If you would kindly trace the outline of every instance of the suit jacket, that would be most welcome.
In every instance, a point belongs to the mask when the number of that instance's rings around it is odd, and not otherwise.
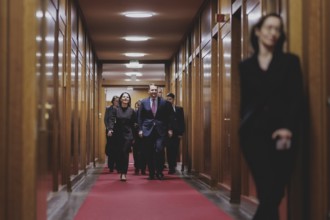
[[[242,121],[240,131],[241,136],[254,134],[261,133],[270,137],[271,133],[280,128],[286,128],[290,130],[294,133],[297,129],[298,122],[301,118],[303,94],[302,85],[302,77],[299,59],[296,55],[286,53],[273,54],[273,59],[269,65],[268,70],[264,71],[260,68],[257,55],[251,57],[240,63],[239,69],[241,81],[241,117]]]
[[[156,115],[154,116],[151,109],[150,102],[150,97],[147,98],[142,100],[141,103],[138,113],[138,120],[139,130],[142,130],[144,136],[149,136],[155,128],[160,136],[165,136],[167,135],[167,131],[172,129],[172,125],[173,121],[174,113],[172,106],[169,102],[161,98],[157,98],[157,108]]]
[[[178,106],[175,106],[174,118],[173,123],[173,131],[174,135],[180,135],[180,136],[185,132],[185,128],[184,113],[183,108]]]

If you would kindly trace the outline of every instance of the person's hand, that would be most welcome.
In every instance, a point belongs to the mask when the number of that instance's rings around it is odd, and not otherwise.
[[[172,130],[168,130],[168,136],[171,138],[173,135],[173,131]]]
[[[291,144],[292,132],[290,130],[282,128],[283,129],[279,129],[273,132],[272,137],[272,139],[277,139],[276,144],[276,150],[287,150],[291,148]]]
[[[113,130],[109,130],[107,134],[107,135],[111,137],[113,133]]]
[[[141,129],[139,132],[139,137],[142,138],[143,136],[143,131]]]
[[[272,139],[280,138],[291,139],[292,137],[292,132],[289,130],[285,128],[280,128],[282,129],[278,129],[274,131],[272,135]]]

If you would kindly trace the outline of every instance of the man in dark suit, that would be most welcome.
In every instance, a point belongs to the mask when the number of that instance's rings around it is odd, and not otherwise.
[[[172,127],[173,129],[173,137],[168,139],[166,147],[167,157],[169,168],[169,174],[174,174],[177,163],[177,158],[179,151],[180,140],[185,130],[184,112],[182,107],[176,106],[175,103],[175,95],[172,93],[168,93],[166,97],[167,97],[167,101],[169,101],[172,105],[174,112],[174,118]]]
[[[165,141],[167,136],[171,137],[173,134],[172,127],[173,113],[174,115],[173,109],[170,103],[164,99],[159,98],[157,94],[158,92],[158,87],[155,85],[149,85],[149,97],[142,100],[141,103],[138,114],[139,134],[140,137],[143,138],[144,148],[143,152],[147,161],[149,172],[149,179],[154,179],[156,174],[157,179],[163,180],[164,174],[163,176],[164,155],[164,149]]]

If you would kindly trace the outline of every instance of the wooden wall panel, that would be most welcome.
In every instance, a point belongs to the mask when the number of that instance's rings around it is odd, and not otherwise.
[[[230,135],[230,93],[231,87],[230,89],[231,59],[230,61],[231,53],[231,32],[229,26],[231,24],[225,24],[228,25],[228,31],[222,30],[222,39],[223,45],[222,49],[223,64],[222,62],[223,67],[223,71],[221,80],[222,82],[221,88],[222,86],[222,104],[221,102],[222,110],[221,120],[223,131],[221,135],[222,140],[221,153],[222,168],[221,177],[221,181],[226,187],[230,188],[231,182],[231,158]]]
[[[192,71],[191,69],[192,81],[192,95],[191,104],[192,108],[191,111],[193,120],[191,124],[192,128],[193,137],[192,142],[192,169],[196,172],[200,172],[202,168],[202,160],[201,156],[202,154],[201,149],[203,144],[201,140],[202,138],[200,130],[201,126],[201,119],[200,115],[202,110],[201,107],[201,89],[200,82],[201,82],[200,69],[200,24],[198,20],[195,24],[194,29],[192,33]]]
[[[71,149],[71,161],[72,167],[71,174],[76,175],[78,174],[78,163],[79,157],[78,153],[79,143],[78,144],[79,138],[78,134],[79,130],[78,125],[79,115],[78,102],[79,104],[78,95],[79,91],[78,76],[79,67],[78,56],[78,49],[77,45],[72,42],[73,47],[71,51],[72,60],[71,61],[71,85],[72,83],[71,90],[71,102],[72,110],[71,108],[72,113],[71,118],[72,116],[72,125],[71,123],[72,128],[71,132],[72,136]]]
[[[231,196],[230,201],[233,203],[240,203],[241,187],[241,150],[239,144],[239,138],[238,133],[240,122],[240,91],[239,74],[238,65],[241,60],[242,36],[242,16],[243,12],[241,6],[237,11],[233,11],[232,18],[231,26],[232,30],[231,39],[231,78],[230,105],[231,103],[230,112],[231,110],[230,119],[230,146],[232,150],[231,153],[231,176],[232,180],[231,185]]]
[[[98,137],[99,141],[99,157],[98,157],[101,162],[105,162],[106,158],[105,153],[106,138],[104,120],[105,110],[107,105],[106,104],[106,94],[105,89],[106,88],[102,87],[102,71],[101,74],[98,74],[99,97],[99,113],[98,117],[99,123],[99,133]],[[131,102],[131,106],[134,110],[135,105],[135,101],[134,103],[132,99]],[[102,69],[102,65],[100,68]]]
[[[55,38],[54,45],[54,58],[53,62],[54,66],[53,70],[54,76],[54,97],[53,110],[54,114],[53,119],[53,128],[52,142],[53,146],[51,150],[52,176],[53,181],[52,186],[52,191],[57,191],[60,183],[59,178],[59,168],[60,163],[59,162],[61,158],[59,153],[60,151],[60,113],[60,101],[62,101],[60,98],[60,77],[63,76],[59,66],[60,60],[58,54],[63,52],[62,49],[62,43],[60,46],[60,36],[59,17],[57,12],[55,17],[54,40]]]
[[[90,147],[91,163],[94,167],[95,165],[95,100],[95,66],[93,62],[92,44],[91,47],[90,59],[91,69],[91,85],[90,89],[91,95],[91,107],[90,111],[91,125],[91,145]]]
[[[7,142],[7,115],[8,109],[6,105],[8,96],[7,91],[7,76],[8,72],[7,61],[7,53],[8,55],[7,47],[8,41],[7,34],[8,28],[7,24],[8,20],[7,8],[8,4],[8,0],[0,0],[0,106],[2,106],[0,109],[0,153],[1,151],[0,158],[0,204],[2,204],[0,207],[0,219],[5,219],[6,213],[6,168],[7,148],[6,150]]]
[[[66,98],[65,95],[66,78],[65,80],[66,66],[66,58],[67,57],[63,56],[59,59],[59,65],[61,66],[59,69],[59,85],[58,98],[59,126],[59,149],[58,147],[59,153],[59,159],[58,157],[57,162],[59,165],[59,184],[61,185],[65,185],[65,151],[66,147],[65,142],[65,125],[66,121],[65,120],[65,102]],[[64,55],[65,53],[66,43],[66,35],[65,28],[66,24],[63,21],[59,12],[59,40],[59,46],[58,50],[60,54]],[[60,11],[65,9],[60,9]]]
[[[99,137],[100,137],[102,134],[104,138],[104,127],[103,117],[101,117],[101,115],[104,110],[104,103],[101,98],[103,96],[104,98],[104,91],[102,87],[102,65],[99,63],[97,63],[97,70],[95,78],[96,87],[95,91],[96,95],[96,102],[95,113],[96,127],[95,125],[96,133],[95,139],[96,141],[95,145],[96,147],[96,156],[95,156],[98,160],[98,162],[104,162],[104,144],[102,147],[101,143],[103,143]],[[133,108],[134,110],[134,106],[132,106]]]
[[[306,160],[306,154],[309,154],[306,148],[306,143],[301,145],[297,156],[297,160],[294,169],[293,173],[293,177],[291,180],[291,186],[289,186],[288,191],[289,203],[289,208],[288,219],[307,219],[307,214],[308,208],[306,195],[307,185],[308,180],[306,180],[307,176],[307,172],[306,172],[308,164]],[[303,46],[304,42],[303,33],[303,1],[292,0],[287,2],[287,4],[282,4],[281,12],[283,17],[288,22],[285,22],[286,26],[287,38],[287,50],[298,55],[302,62],[303,54]],[[303,70],[304,77],[306,80],[306,72],[304,67]]]
[[[220,98],[221,96],[219,92],[220,83],[219,62],[219,47],[220,47],[218,35],[216,35],[215,38],[212,38],[212,42],[211,49],[212,53],[211,64],[211,92],[213,99],[212,98],[211,121],[211,159],[212,163],[211,170],[211,186],[214,187],[217,185],[219,178],[219,171],[221,166],[220,161],[220,151],[221,135],[222,129],[221,131],[220,107]]]
[[[72,28],[71,11],[72,7],[69,1],[46,1],[28,0],[24,1],[14,0],[0,0],[0,90],[0,149],[0,219],[32,219],[47,219],[47,196],[50,191],[57,191],[60,185],[66,185],[65,189],[70,191],[72,182],[71,175],[71,140],[75,140],[75,153],[81,151],[86,153],[86,146],[80,145],[85,139],[78,139],[80,132],[85,132],[81,137],[86,137],[86,122],[80,119],[87,115],[81,102],[86,101],[85,64],[84,60],[85,54],[80,57],[81,62],[71,58],[72,46]],[[79,168],[81,157],[76,154],[74,158],[76,173]],[[49,16],[36,16],[36,10],[46,12]],[[55,38],[55,41],[51,43],[44,40],[46,36]],[[99,87],[95,86],[94,92],[95,97],[87,102],[94,102],[98,97],[95,90]],[[99,134],[97,129],[92,129],[88,132]],[[81,46],[85,49],[85,38]],[[59,14],[57,12],[58,3],[60,3]],[[51,58],[46,53],[55,54]],[[76,69],[71,67],[71,63],[75,64]],[[92,60],[90,64],[95,64],[96,60]],[[71,137],[73,128],[75,136]],[[74,118],[71,110],[75,110]],[[73,118],[73,126],[70,124]],[[70,73],[74,72],[73,78]],[[94,109],[98,107],[97,102]],[[75,18],[79,19],[76,14]]]
[[[20,1],[18,0],[11,0],[8,6],[8,25],[10,28],[6,33],[8,37],[8,48],[7,55],[8,59],[7,80],[7,107],[11,110],[7,112],[8,121],[7,132],[8,132],[7,153],[6,158],[11,158],[7,161],[6,168],[7,170],[5,179],[7,180],[6,187],[7,196],[6,207],[7,214],[5,219],[36,219],[36,193],[36,175],[35,170],[37,164],[36,155],[36,139],[30,137],[36,137],[36,89],[35,65],[30,65],[35,63],[36,49],[35,41],[36,33],[36,18],[35,14],[37,1],[33,0]]]
[[[193,135],[194,133],[193,139],[192,148],[193,156],[192,154],[193,160],[193,170],[197,172],[200,172],[202,168],[202,161],[201,155],[203,155],[201,151],[203,144],[202,142],[203,134],[200,130],[201,126],[201,118],[200,116],[202,111],[201,106],[201,88],[200,81],[201,83],[200,69],[200,60],[198,56],[193,59],[192,78],[192,88],[194,88],[192,94],[192,117],[194,120],[192,121]]]
[[[324,32],[323,33],[322,42],[325,44],[324,47],[325,48],[323,56],[323,63],[325,64],[323,73],[326,74],[326,78],[325,82],[326,86],[327,106],[327,111],[326,118],[327,124],[326,133],[330,134],[330,73],[330,62],[328,62],[330,59],[330,45],[329,41],[330,33],[330,1],[323,0],[322,4],[323,14],[323,28]],[[329,135],[328,136],[326,148],[328,150],[327,155],[327,160],[328,162],[326,174],[327,174],[327,183],[326,185],[328,186],[327,191],[327,213],[329,219],[330,217],[330,135]]]
[[[82,65],[82,69],[81,76],[82,74],[81,85],[81,105],[80,134],[81,154],[81,169],[82,169],[86,171],[87,162],[86,157],[86,152],[87,144],[86,133],[87,113],[87,100],[88,102],[87,96],[87,92],[86,79],[87,71],[86,67],[87,63],[86,54],[86,35],[84,34],[82,39],[80,39],[82,46]]]
[[[187,77],[186,81],[187,83],[186,90],[187,96],[185,96],[187,99],[185,107],[185,111],[186,129],[185,135],[187,147],[187,164],[188,173],[190,173],[192,168],[192,154],[193,154],[192,150],[193,150],[192,146],[193,140],[192,141],[194,134],[193,136],[192,129],[193,131],[192,124],[193,119],[192,112],[192,85],[192,63],[189,63],[188,67],[188,71],[186,77]]]
[[[204,48],[202,53],[201,72],[201,91],[202,89],[201,104],[202,109],[201,113],[202,125],[201,127],[203,131],[203,138],[201,138],[204,143],[200,146],[203,150],[201,156],[202,156],[203,164],[202,172],[207,174],[209,180],[210,178],[212,161],[211,160],[211,117],[212,101],[213,101],[212,97],[215,97],[211,93],[211,61],[212,57],[211,52],[211,42],[208,42]]]
[[[315,219],[324,219],[327,214],[327,201],[326,194],[328,187],[326,178],[328,169],[327,166],[327,144],[326,140],[329,135],[326,128],[326,107],[325,105],[326,101],[325,90],[326,74],[330,74],[324,72],[324,61],[323,57],[324,43],[322,40],[324,16],[322,13],[322,0],[316,0],[314,1],[304,1],[304,14],[308,14],[310,16],[304,16],[304,29],[303,29],[306,41],[304,43],[304,57],[303,64],[307,73],[308,91],[309,106],[311,119],[310,124],[310,135],[311,141],[310,145],[312,148],[310,151],[310,175],[309,179],[310,189],[310,206],[311,212],[309,217]]]
[[[64,161],[64,167],[63,180],[67,187],[67,191],[71,191],[72,186],[70,177],[71,173],[71,157],[72,135],[71,131],[72,127],[72,117],[71,86],[72,88],[71,80],[72,82],[71,75],[72,70],[71,67],[72,60],[71,55],[72,51],[71,18],[71,7],[72,7],[69,3],[67,6],[67,27],[65,37],[66,35],[65,41],[66,45],[65,50],[66,57],[65,62],[65,100],[65,108],[64,115],[65,122],[64,126],[65,130],[65,138]]]

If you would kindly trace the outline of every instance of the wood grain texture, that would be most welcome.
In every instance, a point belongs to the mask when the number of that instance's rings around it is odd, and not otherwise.
[[[304,43],[304,55],[303,62],[304,68],[307,74],[307,81],[310,116],[310,147],[312,148],[310,151],[310,175],[309,179],[310,183],[310,201],[314,201],[310,203],[310,218],[317,219],[324,219],[327,214],[328,202],[328,198],[326,197],[328,188],[327,181],[327,177],[329,170],[327,161],[328,161],[327,139],[329,134],[326,125],[326,115],[327,111],[325,103],[326,99],[326,95],[325,91],[326,85],[326,72],[324,72],[325,61],[329,63],[329,59],[326,61],[324,55],[324,50],[326,46],[324,39],[324,35],[325,33],[322,25],[325,20],[325,14],[322,13],[323,0],[316,0],[314,1],[304,1],[303,5],[304,9],[304,14],[308,14],[310,16],[304,16],[303,22],[304,24],[303,35],[305,40]]]
[[[7,8],[8,4],[8,0],[0,0],[0,36],[1,34],[0,41],[0,106],[2,106],[0,109],[0,153],[1,151],[0,158],[0,204],[2,204],[0,207],[0,219],[6,219],[6,211],[7,207],[6,202],[6,177],[7,169],[6,171],[7,155],[7,134],[8,136],[7,129],[7,114],[8,108],[7,103],[8,99],[7,88],[7,79],[8,69],[7,62],[8,56],[7,58],[8,50],[7,52],[8,39],[9,41],[7,34],[8,28],[7,24],[8,20]]]
[[[23,1],[10,1],[8,12],[8,26],[11,27],[7,33],[8,39],[8,48],[7,57],[8,55],[7,84],[8,88],[7,93],[8,102],[6,103],[10,111],[7,112],[8,123],[7,130],[8,133],[7,152],[6,158],[10,158],[7,162],[6,168],[7,192],[7,219],[35,219],[36,215],[35,211],[36,191],[36,132],[36,101],[35,90],[36,86],[35,69],[35,61],[36,47],[35,43],[36,29],[36,20],[35,15],[36,1],[32,0]],[[15,16],[20,13],[23,16]]]

